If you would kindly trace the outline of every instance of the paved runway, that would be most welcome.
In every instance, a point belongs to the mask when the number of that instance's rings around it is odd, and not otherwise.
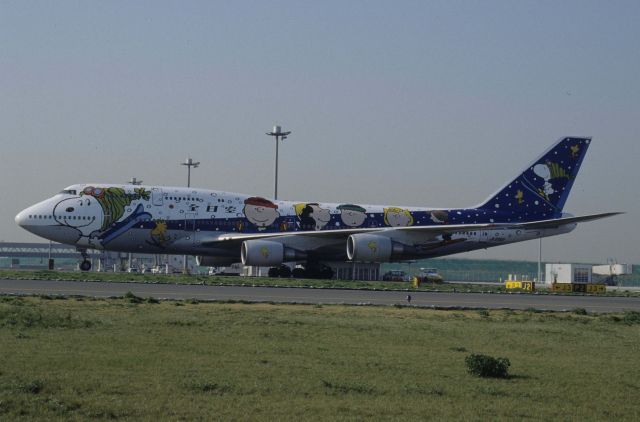
[[[0,293],[27,295],[41,294],[54,295],[74,295],[98,297],[123,296],[128,290],[138,296],[165,299],[232,300],[258,302],[329,304],[366,304],[383,305],[406,304],[407,292],[399,291],[287,288],[189,285],[132,283],[85,282],[37,280],[0,280]],[[634,297],[561,296],[556,295],[455,293],[433,292],[410,292],[412,298],[411,305],[423,307],[507,308],[511,309],[570,310],[576,308],[583,308],[590,312],[605,312],[640,311],[640,298]]]

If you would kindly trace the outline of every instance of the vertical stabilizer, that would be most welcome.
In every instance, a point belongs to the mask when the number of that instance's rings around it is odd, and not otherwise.
[[[530,165],[517,177],[488,198],[479,208],[489,209],[505,216],[512,215],[525,216],[524,220],[534,220],[560,217],[564,206],[592,138],[580,137],[566,137],[557,142]]]

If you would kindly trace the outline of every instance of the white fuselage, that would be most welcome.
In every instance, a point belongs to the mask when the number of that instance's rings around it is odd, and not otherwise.
[[[416,227],[441,227],[444,232],[450,225],[467,224],[518,223],[518,217],[503,215],[497,210],[479,209],[449,209],[279,201],[226,192],[191,188],[125,185],[84,184],[70,186],[57,195],[23,210],[16,217],[16,222],[28,231],[47,239],[76,246],[81,249],[91,248],[130,252],[198,255],[218,257],[229,262],[240,260],[240,242],[218,242],[227,235],[263,236],[297,250],[315,253],[317,259],[336,260],[346,259],[345,238],[340,236],[341,231],[369,230],[411,247],[411,258],[440,256],[560,234],[573,230],[575,223],[552,229],[534,230],[495,228],[487,227],[439,235],[428,232],[393,229]],[[331,236],[309,236],[311,232],[328,232]]]

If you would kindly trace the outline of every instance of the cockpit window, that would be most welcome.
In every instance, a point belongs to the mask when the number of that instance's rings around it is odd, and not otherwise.
[[[67,194],[76,195],[78,191],[70,189],[68,190],[63,190],[59,193],[62,194]]]

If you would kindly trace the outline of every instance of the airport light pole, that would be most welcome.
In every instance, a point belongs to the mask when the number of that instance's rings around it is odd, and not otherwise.
[[[190,187],[190,183],[191,175],[190,177],[191,171],[191,167],[196,168],[200,165],[200,162],[194,162],[189,156],[181,165],[187,166],[188,170],[187,175],[187,187]]]
[[[187,166],[188,171],[187,172],[187,187],[190,187],[191,173],[191,167],[196,168],[200,165],[200,162],[196,162],[191,159],[193,158],[188,157],[187,158],[181,165]],[[183,273],[186,274],[187,272],[188,255],[184,255],[183,258]]]
[[[541,268],[542,248],[542,236],[539,237],[538,265],[537,272],[538,270],[537,281],[539,283],[541,283]]]
[[[278,159],[279,145],[279,141],[287,138],[291,133],[291,131],[282,132],[281,126],[277,125],[273,125],[273,131],[265,133],[270,136],[275,137],[276,143],[275,168],[275,186],[274,199],[277,199],[278,195]]]

